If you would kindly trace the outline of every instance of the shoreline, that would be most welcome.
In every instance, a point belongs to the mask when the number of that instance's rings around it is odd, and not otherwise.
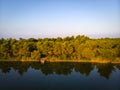
[[[112,64],[116,63],[120,64],[120,61],[116,61],[104,60],[47,60],[47,62],[52,62],[50,63],[55,62],[68,62],[72,63],[73,62],[86,63],[114,63]]]
[[[65,62],[68,63],[66,62],[72,63],[73,62],[78,63],[76,62],[83,63],[107,63],[120,64],[120,61],[116,61],[106,60],[44,60],[44,62],[51,62],[49,63],[57,62],[55,63],[59,62],[57,63],[61,62]],[[0,60],[0,62],[41,62],[42,64],[42,60]]]

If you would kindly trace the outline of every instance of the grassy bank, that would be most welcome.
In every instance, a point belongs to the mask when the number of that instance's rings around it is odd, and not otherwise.
[[[113,60],[115,61],[109,60],[44,60],[44,62],[52,62],[50,63],[55,62],[71,62],[69,63],[76,62],[77,64],[77,62],[81,63],[79,62],[84,63],[119,63],[120,65],[120,60]],[[16,61],[23,62],[41,62],[43,60],[0,60],[0,61],[11,62],[18,62]]]
[[[49,62],[80,62],[84,63],[82,62],[87,63],[120,63],[120,60],[113,61],[109,60],[46,60]]]

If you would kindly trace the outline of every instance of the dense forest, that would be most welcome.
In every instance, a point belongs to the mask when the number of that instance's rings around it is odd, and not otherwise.
[[[40,38],[36,39],[32,38],[27,39],[19,38],[18,40],[16,39],[11,38],[7,39],[1,38],[0,41],[0,60],[34,60],[40,60],[43,58],[45,58],[49,60],[93,60],[91,59],[100,60],[120,60],[120,38],[106,38],[92,39],[86,36],[82,35],[79,35],[75,37],[73,36],[68,36],[64,38],[59,37],[55,38]]]

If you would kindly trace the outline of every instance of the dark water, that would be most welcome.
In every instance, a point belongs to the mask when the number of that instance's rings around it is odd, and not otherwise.
[[[0,62],[0,90],[42,90],[92,90],[90,89],[99,90],[120,90],[120,64],[100,64],[82,63],[48,63],[42,64],[35,62],[24,62],[26,63],[18,62]]]

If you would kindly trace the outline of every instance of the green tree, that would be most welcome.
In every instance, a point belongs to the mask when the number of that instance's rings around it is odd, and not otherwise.
[[[82,52],[82,57],[88,59],[92,59],[94,56],[94,52],[89,48],[84,48]]]
[[[35,51],[31,52],[31,59],[34,60],[40,60],[41,59],[41,55],[39,51],[37,50],[33,50]]]

